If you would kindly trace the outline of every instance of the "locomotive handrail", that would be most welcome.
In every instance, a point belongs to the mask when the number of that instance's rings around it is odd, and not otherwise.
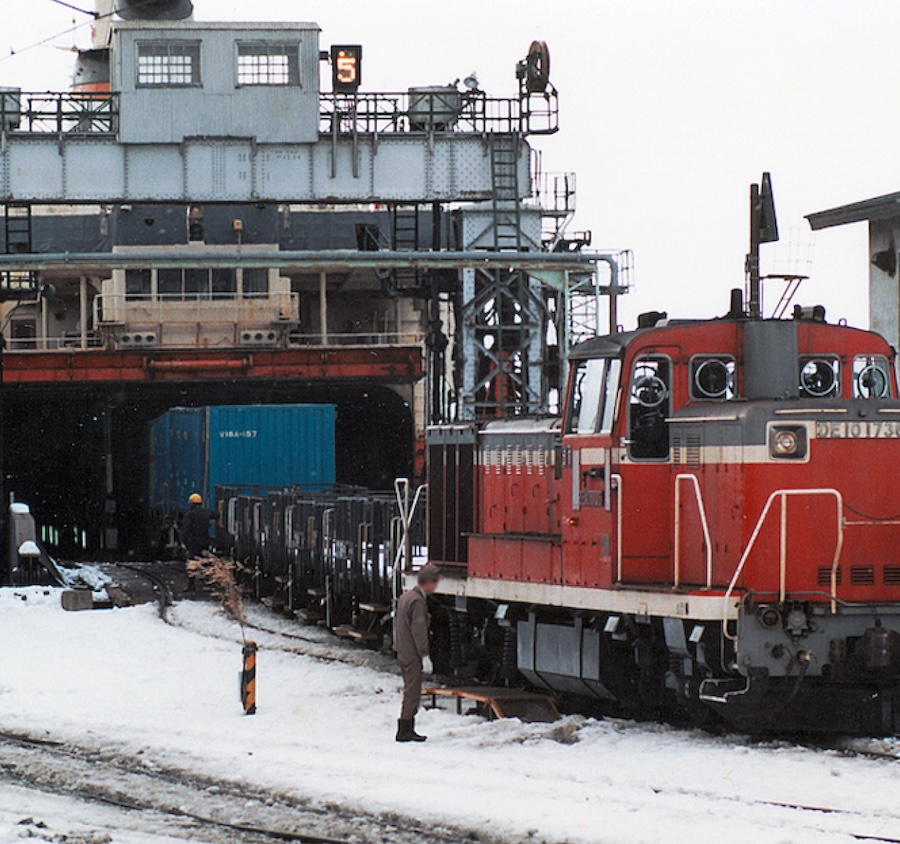
[[[712,584],[712,545],[702,492],[696,475],[688,473],[676,475],[675,482],[675,527],[674,571],[673,584],[676,589],[680,586],[680,566],[681,562],[680,545],[681,523],[680,507],[681,503],[681,481],[690,481],[696,498],[706,549],[705,553],[706,563],[706,587],[710,588]]]
[[[738,635],[729,633],[727,625],[729,600],[742,573],[744,567],[754,547],[771,508],[776,500],[781,500],[779,556],[779,601],[784,602],[786,595],[787,540],[787,501],[789,497],[812,496],[829,496],[835,498],[836,510],[837,537],[831,571],[831,604],[832,612],[836,612],[837,573],[844,540],[843,499],[839,491],[832,488],[809,488],[811,489],[775,490],[769,497],[756,525],[723,598],[723,633],[729,640],[736,641]]]
[[[396,610],[396,602],[400,595],[403,571],[412,571],[412,543],[411,528],[413,519],[423,494],[428,491],[428,484],[423,484],[417,487],[411,501],[410,496],[411,485],[408,478],[396,478],[394,484],[395,494],[400,514],[400,535],[393,561],[393,577],[395,586],[394,593],[393,609]]]
[[[622,476],[617,473],[610,473],[610,480],[611,489],[615,489],[616,493],[616,582],[620,584],[622,580],[623,566],[622,530],[623,524],[623,508],[622,497],[623,483]]]

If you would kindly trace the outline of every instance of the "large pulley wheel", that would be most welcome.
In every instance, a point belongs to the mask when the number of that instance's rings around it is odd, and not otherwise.
[[[526,88],[528,92],[540,94],[545,92],[549,84],[550,78],[550,54],[548,45],[545,41],[535,40],[531,46],[526,61]]]

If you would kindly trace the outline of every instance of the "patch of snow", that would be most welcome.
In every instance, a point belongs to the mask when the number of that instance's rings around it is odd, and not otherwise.
[[[83,802],[72,798],[50,795],[14,786],[0,786],[0,844],[21,844],[25,841],[61,844],[166,844],[182,841],[190,836],[169,835],[159,830],[159,818],[143,818],[133,813]]]
[[[81,564],[76,567],[70,568],[58,567],[69,588],[88,588],[96,594],[103,593],[97,597],[106,597],[105,588],[113,582],[111,577],[102,571],[98,566],[89,564]]]
[[[41,551],[38,545],[32,540],[27,540],[20,545],[18,549],[19,555],[25,557],[41,557]]]
[[[211,604],[195,603],[176,606],[173,617],[187,627],[165,625],[153,606],[69,614],[45,596],[54,589],[24,594],[22,590],[0,590],[0,637],[4,642],[0,726],[5,730],[51,737],[88,747],[142,755],[144,759],[316,800],[483,829],[497,835],[539,835],[555,841],[619,844],[719,840],[732,844],[850,842],[858,835],[900,839],[900,810],[896,801],[900,764],[797,747],[788,742],[753,743],[741,736],[712,737],[702,732],[621,721],[569,717],[555,724],[489,721],[444,710],[422,712],[416,726],[430,737],[426,745],[397,745],[393,740],[401,684],[389,662],[377,655],[357,666],[274,649],[279,643],[338,649],[328,634],[251,612],[272,633],[249,632],[261,645],[258,663],[259,715],[243,717],[236,688],[241,659],[238,631]],[[303,637],[296,643],[276,634],[281,631]]]

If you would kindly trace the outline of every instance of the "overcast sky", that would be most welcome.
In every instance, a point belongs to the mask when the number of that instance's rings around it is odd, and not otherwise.
[[[576,228],[593,230],[595,247],[634,249],[637,287],[622,307],[625,322],[641,310],[660,309],[682,317],[712,315],[726,310],[729,288],[743,285],[743,263],[747,245],[747,186],[767,169],[772,171],[784,244],[764,249],[764,269],[811,274],[799,297],[807,304],[824,302],[831,318],[867,323],[867,253],[865,224],[810,235],[803,214],[900,189],[895,153],[900,79],[900,4],[892,0],[552,0],[457,0],[451,3],[428,0],[335,0],[321,3],[298,0],[195,0],[198,19],[314,20],[323,28],[323,43],[358,42],[365,44],[364,87],[369,90],[402,90],[412,85],[448,83],[476,69],[483,87],[496,97],[515,94],[514,67],[534,37],[548,40],[552,53],[552,75],[562,99],[561,133],[540,141],[546,169],[577,171],[579,192]],[[61,89],[68,85],[72,54],[52,47],[24,48],[87,18],[48,0],[0,0],[0,56],[17,55],[0,60],[0,84],[35,90]],[[85,28],[52,42],[62,48],[89,40]],[[778,290],[771,288],[766,301],[774,305]]]

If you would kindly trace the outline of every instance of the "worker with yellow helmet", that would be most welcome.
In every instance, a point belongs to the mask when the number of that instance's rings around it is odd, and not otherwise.
[[[192,493],[189,499],[190,506],[183,516],[180,532],[182,542],[185,546],[190,557],[195,558],[201,556],[203,552],[210,548],[210,521],[215,515],[204,506],[202,495],[198,493]]]

